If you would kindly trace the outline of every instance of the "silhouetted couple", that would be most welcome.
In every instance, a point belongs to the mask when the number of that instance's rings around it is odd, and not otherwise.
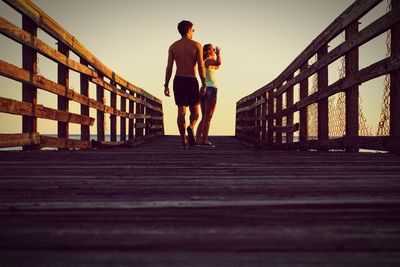
[[[192,146],[198,145],[212,147],[215,145],[208,141],[208,136],[211,119],[215,109],[217,97],[217,86],[215,72],[221,64],[220,49],[215,49],[212,44],[207,44],[202,48],[200,43],[192,40],[194,31],[193,24],[189,21],[181,21],[178,25],[178,30],[182,37],[170,46],[168,52],[168,60],[165,77],[164,92],[165,96],[170,96],[169,82],[172,75],[173,64],[175,61],[177,68],[173,83],[173,89],[175,102],[178,107],[178,112],[177,123],[181,137],[183,148],[188,148],[188,142]],[[194,128],[199,116],[199,105],[200,103],[202,114],[202,118],[197,128],[196,136],[194,136]],[[190,113],[190,125],[186,128],[185,116],[187,107],[189,107]],[[196,64],[201,82],[200,89],[196,74]]]

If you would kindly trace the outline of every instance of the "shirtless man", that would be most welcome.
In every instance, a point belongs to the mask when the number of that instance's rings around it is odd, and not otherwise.
[[[169,82],[172,74],[173,64],[175,60],[177,68],[173,83],[173,87],[175,102],[178,107],[178,112],[177,123],[182,140],[182,144],[184,148],[187,148],[187,140],[185,131],[186,125],[185,118],[187,105],[189,106],[190,112],[190,124],[187,128],[189,143],[192,146],[196,144],[194,137],[193,130],[199,116],[199,85],[196,76],[196,63],[197,66],[203,89],[205,88],[205,69],[203,59],[203,53],[201,44],[192,40],[193,32],[194,32],[193,25],[190,21],[181,21],[178,25],[178,30],[182,37],[181,39],[175,42],[169,47],[168,56],[168,61],[166,71],[164,89],[164,93],[166,96],[170,96]]]

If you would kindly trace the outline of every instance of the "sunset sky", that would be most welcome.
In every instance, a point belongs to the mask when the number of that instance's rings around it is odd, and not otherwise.
[[[219,86],[217,107],[210,131],[211,135],[234,135],[235,106],[237,101],[268,83],[281,73],[312,41],[320,33],[354,1],[348,0],[248,0],[244,1],[228,0],[209,1],[175,0],[166,1],[156,0],[139,1],[134,0],[35,0],[33,2],[47,13],[76,38],[103,63],[127,80],[154,95],[163,101],[166,134],[178,134],[176,123],[176,108],[173,97],[168,98],[163,95],[163,88],[168,46],[181,37],[176,28],[178,22],[185,19],[193,22],[195,31],[193,39],[203,44],[210,43],[221,47],[222,65],[217,74]],[[360,90],[367,121],[375,131],[378,123],[383,89],[383,77],[361,86]],[[386,57],[385,33],[360,49],[360,69]],[[0,59],[21,67],[21,47],[1,34],[0,39]],[[19,116],[0,114],[0,133],[21,133],[21,120]],[[1,96],[21,100],[20,84],[0,76]],[[39,73],[52,80],[57,80],[57,65],[43,57],[39,57]],[[0,1],[0,15],[18,26],[21,26],[21,16],[4,3]],[[361,20],[360,29],[386,12],[386,0],[369,15]],[[39,120],[39,133],[57,133],[57,122]],[[39,91],[39,103],[51,107],[57,107],[56,97],[43,91]],[[338,79],[337,62],[329,67],[330,72],[329,83],[334,83]],[[79,75],[71,74],[70,86],[79,92]],[[55,41],[40,30],[39,37],[55,48]],[[71,104],[70,111],[79,113],[79,104]],[[79,133],[79,126],[71,124],[70,133]],[[339,37],[332,42],[330,49],[342,41]],[[91,115],[95,118],[95,110],[91,110]],[[95,127],[91,127],[91,132],[96,133]],[[91,90],[91,97],[96,98]]]

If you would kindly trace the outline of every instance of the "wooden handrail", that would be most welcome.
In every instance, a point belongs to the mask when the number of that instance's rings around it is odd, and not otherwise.
[[[289,76],[294,73],[309,59],[314,55],[315,55],[321,46],[328,43],[344,30],[349,24],[359,19],[383,0],[357,0],[338,17],[302,51],[298,57],[274,80],[251,94],[239,100],[239,103],[243,102],[250,98],[253,98],[261,94],[265,91],[271,90],[286,81]]]
[[[104,125],[105,119],[104,114],[110,114],[111,118],[110,126],[111,145],[124,143],[127,139],[126,132],[128,128],[129,144],[140,142],[164,134],[162,101],[135,85],[125,80],[106,66],[84,47],[77,39],[37,6],[29,0],[2,0],[21,14],[23,22],[21,29],[0,16],[0,33],[23,45],[23,69],[0,59],[0,75],[19,82],[23,85],[23,100],[3,98],[0,94],[0,112],[23,116],[23,133],[17,134],[0,134],[0,147],[24,146],[24,149],[35,149],[39,147],[74,148],[92,148],[94,143],[89,141],[90,135],[90,128],[97,119],[97,141],[106,147]],[[37,52],[58,64],[58,81],[54,82],[37,73]],[[37,118],[56,120],[58,124],[58,137],[45,136],[38,134],[37,123]],[[58,109],[48,108],[45,103],[37,103],[37,89],[45,90],[58,96]],[[37,37],[37,28],[40,28],[56,39],[58,43],[58,50],[51,47]],[[69,87],[69,69],[80,73],[80,93]],[[77,123],[81,125],[81,140],[69,139],[69,123]],[[76,114],[69,112],[69,101],[81,104],[81,114]],[[96,100],[89,97],[89,83],[96,85]],[[111,93],[111,104],[104,102],[104,90]],[[79,57],[79,62],[68,57],[71,50]],[[120,122],[120,139],[117,143],[117,117]],[[90,118],[89,108],[97,110],[96,118]]]
[[[358,20],[376,6],[384,0],[357,0],[338,17],[322,32],[311,43],[279,76],[269,83],[251,94],[240,99],[236,105],[236,136],[259,144],[261,142],[269,147],[287,149],[312,149],[316,147],[321,150],[342,148],[351,151],[357,151],[360,147],[368,149],[368,142],[364,142],[365,138],[358,135],[358,86],[362,83],[384,75],[390,75],[391,80],[390,101],[390,142],[374,142],[373,150],[380,145],[382,150],[397,151],[400,141],[400,124],[398,119],[400,115],[400,94],[398,88],[400,81],[400,0],[391,0],[391,10],[358,32]],[[347,141],[335,141],[329,140],[328,125],[328,98],[340,92],[346,92],[346,140],[353,140],[354,147]],[[360,70],[358,68],[359,55],[358,48],[388,30],[391,30],[391,56],[374,63]],[[328,86],[328,65],[342,57],[346,59],[346,76]],[[308,121],[307,107],[313,104],[318,104],[318,140],[307,141],[308,137]],[[327,47],[330,41],[344,31],[347,39],[328,53]],[[308,93],[308,80],[313,74],[318,74],[318,90],[310,95]],[[293,87],[300,84],[300,99],[293,104]],[[293,113],[300,111],[300,119],[299,124],[293,124]],[[292,132],[300,130],[299,142],[293,142]],[[283,143],[282,136],[284,129],[292,129],[287,134],[285,143]],[[314,55],[318,55],[316,62],[309,66],[308,62]],[[283,99],[286,95],[287,101],[287,107],[282,109]],[[287,121],[286,125],[282,125],[281,120],[286,117]],[[267,131],[267,140],[262,139]],[[293,75],[300,69],[299,75]],[[289,143],[300,143],[301,145],[291,144]],[[266,114],[260,116],[260,112]]]

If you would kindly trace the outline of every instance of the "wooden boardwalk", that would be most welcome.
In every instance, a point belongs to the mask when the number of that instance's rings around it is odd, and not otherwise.
[[[217,148],[201,148],[181,149],[177,136],[164,136],[150,143],[131,149],[62,151],[0,152],[0,266],[400,266],[400,156],[389,154],[303,152],[273,151],[259,150],[243,145],[232,137],[211,137]]]

